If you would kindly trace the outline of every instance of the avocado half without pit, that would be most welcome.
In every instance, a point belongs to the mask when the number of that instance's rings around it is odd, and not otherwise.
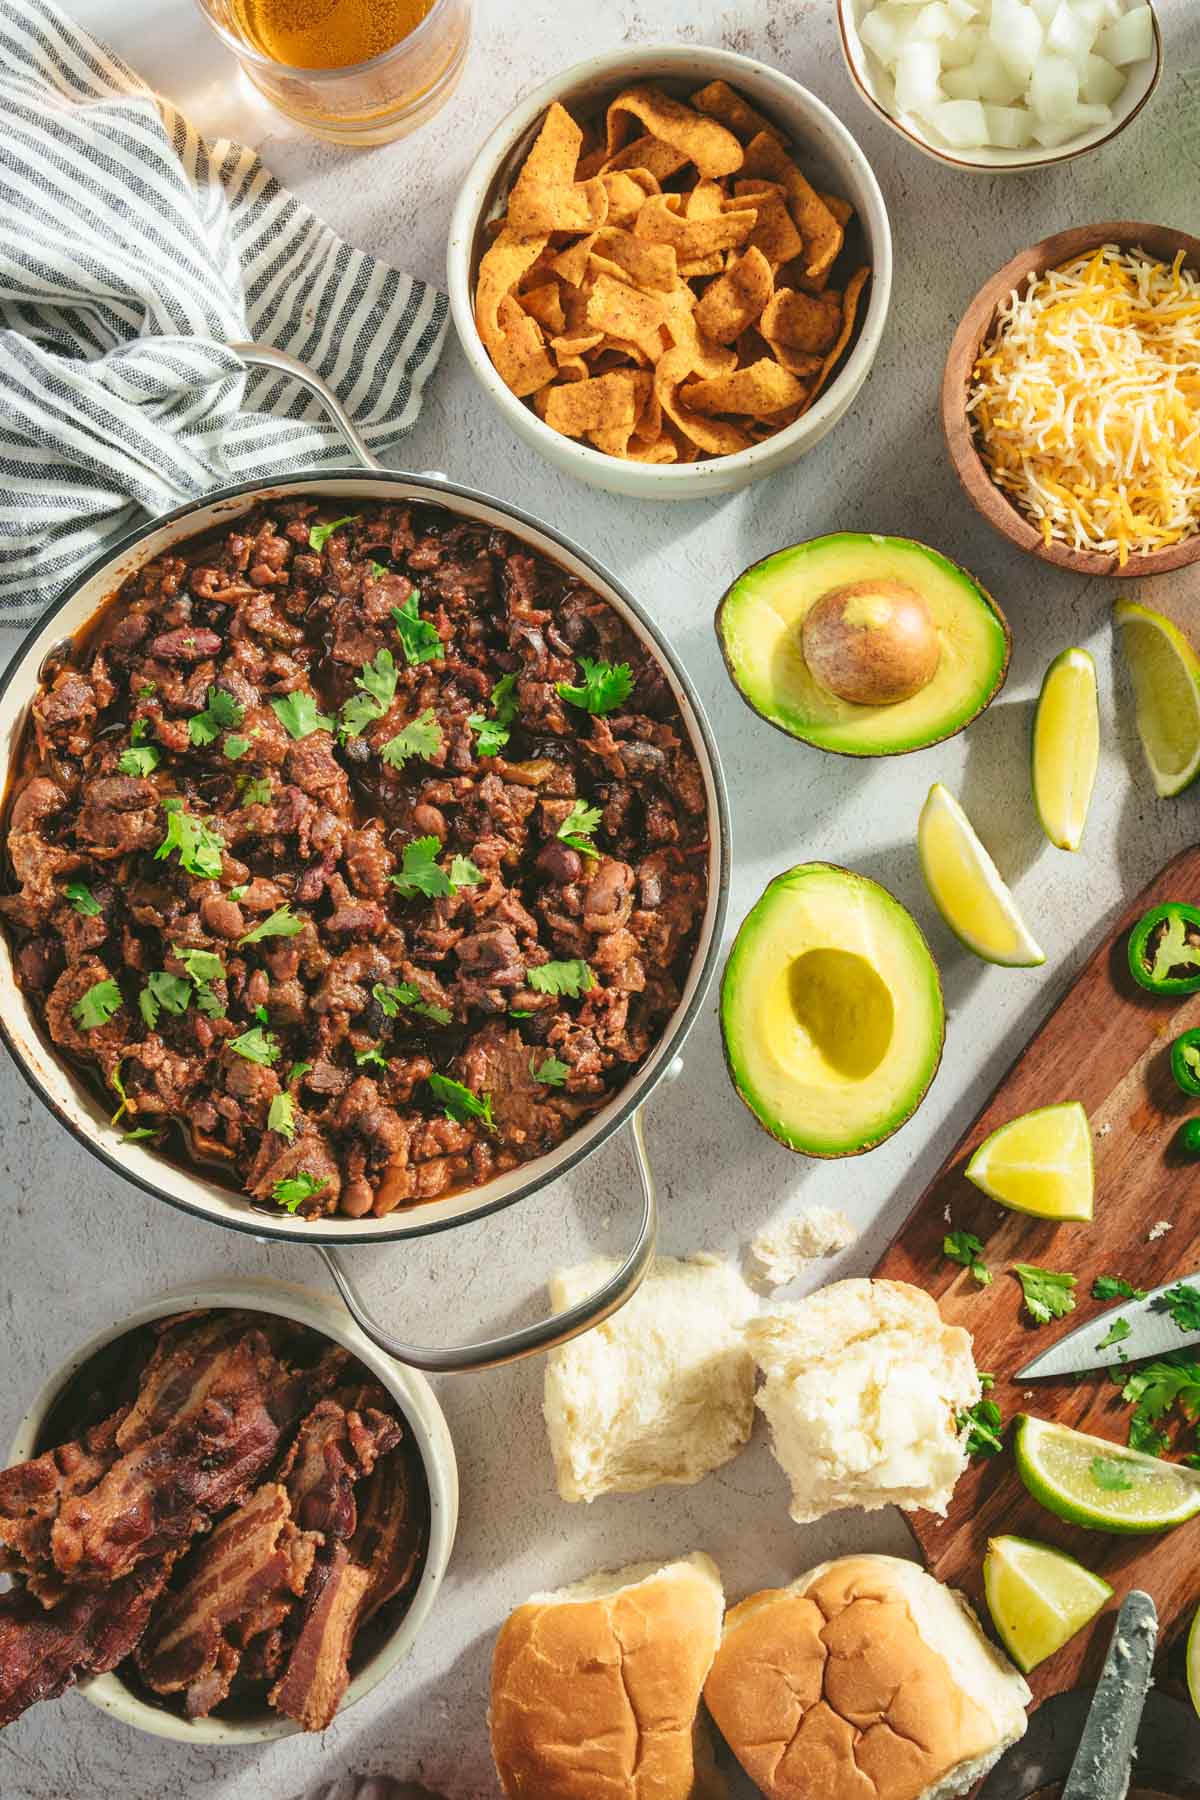
[[[725,593],[717,609],[716,629],[729,673],[745,701],[767,721],[792,736],[824,750],[859,756],[892,755],[923,748],[962,731],[995,698],[1007,674],[1011,639],[1003,612],[974,578],[936,550],[907,538],[840,532],[783,550],[748,568]]]
[[[824,862],[796,866],[772,880],[741,926],[726,964],[721,987],[721,1021],[727,1066],[737,1092],[763,1127],[789,1148],[816,1157],[839,1157],[871,1150],[894,1132],[916,1111],[939,1065],[944,1037],[944,1006],[938,970],[913,916],[884,888],[869,878]]]

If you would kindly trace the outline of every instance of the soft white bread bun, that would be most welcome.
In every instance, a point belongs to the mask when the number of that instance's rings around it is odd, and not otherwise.
[[[697,1254],[685,1260],[657,1256],[639,1291],[611,1318],[551,1353],[544,1375],[544,1410],[560,1496],[567,1501],[589,1501],[608,1492],[635,1493],[661,1483],[690,1484],[733,1457],[749,1438],[753,1420],[754,1364],[742,1333],[755,1301],[735,1268],[712,1255]],[[552,1276],[549,1297],[556,1312],[593,1293],[617,1267],[615,1259],[599,1257]]]
[[[732,1750],[768,1800],[947,1800],[967,1792],[1024,1733],[1030,1692],[1023,1679],[984,1635],[967,1601],[912,1563],[886,1556],[858,1555],[821,1565],[784,1589],[764,1591],[742,1602],[727,1614],[723,1640],[704,1689],[708,1710]]]
[[[698,1553],[666,1565],[647,1563],[597,1575],[558,1592],[536,1595],[513,1613],[502,1628],[494,1648],[489,1722],[493,1755],[504,1794],[535,1800],[681,1800],[714,1792],[694,1738],[702,1688],[720,1640],[724,1598],[719,1570],[708,1556]]]
[[[745,1337],[765,1378],[756,1401],[770,1423],[773,1452],[792,1482],[791,1517],[804,1524],[845,1506],[874,1510],[889,1504],[943,1514],[968,1459],[957,1415],[977,1402],[981,1392],[968,1331],[943,1324],[936,1302],[922,1290],[901,1281],[854,1279],[833,1283],[804,1299],[749,1321]]]

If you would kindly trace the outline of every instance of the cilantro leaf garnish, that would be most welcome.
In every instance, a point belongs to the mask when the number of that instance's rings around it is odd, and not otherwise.
[[[312,551],[319,553],[323,551],[331,535],[341,527],[358,520],[361,515],[348,515],[326,523],[317,523],[310,526],[308,537],[309,546]]]
[[[289,1069],[286,1080],[289,1086],[311,1071],[313,1065],[309,1062],[294,1062]]]
[[[599,857],[599,852],[589,840],[602,818],[602,809],[588,806],[584,800],[576,799],[555,835],[577,851],[594,859]]]
[[[123,997],[115,980],[109,977],[93,984],[71,1007],[72,1015],[81,1029],[90,1030],[105,1025],[123,1004]]]
[[[238,948],[270,938],[277,937],[291,938],[304,930],[305,921],[293,914],[287,902],[278,908],[238,940]]]
[[[492,1112],[492,1097],[489,1093],[481,1098],[465,1085],[453,1079],[434,1072],[428,1079],[428,1084],[434,1097],[442,1106],[448,1117],[463,1124],[470,1119],[479,1119],[488,1130],[495,1131],[495,1124]]]
[[[224,848],[224,839],[201,819],[186,811],[179,797],[172,797],[162,802],[167,815],[167,829],[165,837],[154,853],[157,861],[178,850],[181,867],[187,872],[203,879],[215,879],[221,873],[221,854]]]
[[[1180,1281],[1165,1292],[1153,1303],[1154,1309],[1167,1312],[1181,1331],[1200,1331],[1200,1289]]]
[[[89,887],[80,881],[66,884],[65,894],[75,911],[83,917],[92,917],[99,915],[102,909]]]
[[[482,712],[469,715],[467,725],[477,733],[477,753],[482,757],[493,757],[507,744],[510,735],[509,728],[518,714],[519,706],[515,691],[517,678],[514,672],[502,677],[494,686],[489,701],[493,715],[490,719]]]
[[[251,739],[240,735],[231,733],[226,738],[223,748],[223,755],[230,760],[239,760],[251,749]]]
[[[369,566],[373,580],[377,582],[384,578],[389,572],[386,566],[373,559],[369,562]]]
[[[611,664],[581,655],[578,660],[583,672],[583,682],[579,685],[557,683],[557,693],[571,704],[594,714],[605,714],[614,710],[629,698],[634,686],[634,679],[628,663]]]
[[[1098,1456],[1091,1458],[1090,1467],[1091,1477],[1096,1486],[1107,1492],[1116,1492],[1127,1491],[1133,1488],[1135,1482],[1129,1472],[1129,1465],[1120,1459]]]
[[[320,729],[332,731],[335,723],[332,718],[318,711],[315,696],[307,689],[298,689],[286,695],[271,697],[270,704],[278,718],[293,739],[300,740]]]
[[[157,1022],[158,1008],[162,1008],[176,1016],[184,1014],[191,1000],[192,988],[187,978],[160,969],[148,975],[146,987],[139,999],[139,1006],[152,1029]],[[154,1018],[149,1017],[148,1006],[154,1011]]]
[[[413,665],[445,657],[445,648],[435,626],[429,621],[421,618],[419,612],[420,590],[415,588],[400,607],[391,607],[391,615],[396,626],[407,663]]]
[[[409,1007],[414,1012],[439,1024],[449,1024],[454,1016],[449,1009],[435,1003],[425,1002],[419,990],[412,983],[400,982],[392,985],[376,983],[372,989],[372,994],[387,1017],[397,1017],[401,1006]]]
[[[531,1058],[529,1066],[531,1075],[536,1082],[552,1086],[562,1086],[570,1073],[570,1066],[549,1053],[540,1066],[536,1066],[536,1056]]]
[[[1075,1307],[1076,1276],[1069,1273],[1054,1272],[1035,1265],[1017,1263],[1012,1267],[1022,1286],[1025,1305],[1032,1319],[1040,1325],[1069,1314]]]
[[[294,1139],[296,1127],[295,1104],[293,1096],[284,1089],[272,1099],[268,1113],[268,1129],[277,1133],[290,1142]]]
[[[953,1231],[944,1236],[942,1249],[945,1257],[964,1266],[981,1286],[987,1286],[992,1280],[992,1274],[983,1261],[984,1245],[977,1236],[967,1231]]]
[[[280,1053],[278,1041],[274,1034],[257,1025],[228,1041],[228,1048],[248,1060],[264,1066],[269,1066],[277,1060]]]
[[[155,745],[132,745],[121,753],[117,762],[118,771],[126,775],[143,778],[148,777],[158,765],[161,759],[161,753]]]
[[[394,768],[402,769],[407,761],[414,757],[428,758],[440,750],[443,740],[441,728],[436,719],[432,707],[428,707],[382,746],[380,753],[383,760]]]
[[[281,1179],[274,1184],[272,1191],[274,1199],[289,1212],[294,1214],[302,1202],[321,1193],[329,1185],[326,1178],[317,1178],[306,1171],[301,1171],[294,1176]]]
[[[341,710],[339,721],[341,730],[346,737],[357,737],[371,723],[385,714],[396,694],[397,676],[392,652],[385,647],[380,649],[373,660],[362,665],[354,684],[361,691],[346,700]]]
[[[467,716],[467,726],[477,734],[476,751],[480,757],[495,757],[506,745],[509,739],[509,731],[496,720],[487,718],[483,713],[478,712]]]
[[[245,883],[235,885],[228,890],[227,897],[230,901],[239,902],[244,896],[248,890],[249,883]]]
[[[1119,1316],[1113,1319],[1106,1334],[1097,1344],[1097,1349],[1103,1349],[1115,1346],[1131,1335],[1132,1327],[1127,1319]]]
[[[471,859],[456,853],[452,858],[449,876],[452,890],[456,891],[463,887],[473,887],[482,884],[485,879],[484,874]]]
[[[452,892],[449,874],[437,864],[436,859],[441,849],[441,842],[434,834],[411,841],[404,847],[401,871],[389,878],[403,898],[410,898],[421,895],[431,898],[444,897]]]
[[[123,1133],[120,1141],[124,1144],[156,1136],[164,1127],[160,1126],[155,1128],[145,1127],[139,1127]]]
[[[354,1052],[356,1064],[360,1067],[371,1065],[387,1070],[387,1061],[376,1045],[366,1050]]]
[[[228,730],[241,724],[244,717],[244,709],[234,696],[211,684],[207,691],[207,708],[189,718],[188,731],[191,744],[197,748],[212,744],[223,730]]]
[[[225,967],[219,955],[199,948],[188,948],[173,943],[172,955],[183,964],[190,978],[197,983],[202,983],[223,977],[225,973]]]
[[[1093,1297],[1099,1301],[1109,1301],[1117,1299],[1127,1299],[1139,1301],[1146,1298],[1147,1291],[1135,1287],[1122,1277],[1097,1276],[1093,1282],[1091,1291]]]
[[[136,691],[136,698],[141,699],[148,699],[152,697],[157,690],[157,685],[152,679],[141,684]]]
[[[991,1457],[1002,1451],[1004,1427],[999,1406],[991,1399],[983,1398],[972,1407],[959,1411],[956,1416],[956,1426],[960,1433],[966,1432],[966,1447],[969,1457]]]
[[[206,983],[200,982],[195,985],[195,1001],[200,1012],[209,1017],[227,1017],[226,1009],[211,987]]]
[[[239,795],[242,806],[265,805],[270,803],[272,796],[271,781],[265,777],[238,776]]]
[[[538,992],[575,998],[588,991],[596,985],[594,975],[586,960],[576,958],[566,961],[551,961],[527,970],[527,985]]]

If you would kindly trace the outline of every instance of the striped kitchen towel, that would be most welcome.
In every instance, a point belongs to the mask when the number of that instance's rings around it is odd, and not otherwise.
[[[281,187],[249,149],[229,141],[209,143],[101,43],[42,0],[0,0],[0,624],[30,622],[87,561],[149,515],[230,480],[349,460],[343,441],[313,399],[283,375],[245,368],[228,344],[253,340],[289,351],[326,378],[377,455],[413,424],[446,332],[446,296],[346,244]]]

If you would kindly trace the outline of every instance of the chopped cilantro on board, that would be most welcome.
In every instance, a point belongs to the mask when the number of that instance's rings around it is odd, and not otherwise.
[[[1064,1316],[1074,1310],[1076,1303],[1074,1291],[1078,1280],[1073,1274],[1054,1272],[1035,1265],[1017,1263],[1012,1267],[1021,1284],[1026,1308],[1035,1323],[1043,1324]]]
[[[981,1286],[989,1285],[993,1277],[983,1260],[984,1245],[978,1237],[968,1231],[952,1231],[944,1236],[942,1249],[945,1257],[964,1266]]]

